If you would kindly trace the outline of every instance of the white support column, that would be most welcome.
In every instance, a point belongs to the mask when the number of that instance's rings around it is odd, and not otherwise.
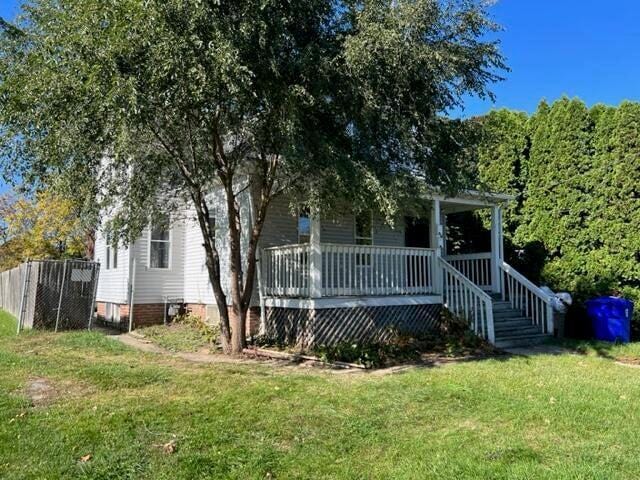
[[[491,268],[492,292],[497,293],[502,293],[501,271],[500,266],[503,260],[502,231],[502,211],[500,206],[492,206],[491,223]]]
[[[313,214],[310,219],[311,224],[310,241],[309,275],[309,289],[311,298],[322,298],[322,263],[321,238],[321,224],[319,214]]]
[[[441,211],[440,216],[441,222],[440,220],[441,225],[442,237],[442,248],[441,252],[442,256],[446,256],[448,254],[447,251],[447,217],[445,213]]]
[[[436,293],[442,293],[442,274],[439,262],[443,254],[443,232],[441,220],[441,214],[442,216],[440,201],[439,199],[433,199],[431,215],[430,233],[431,237],[431,248],[435,248],[435,256],[433,278]]]

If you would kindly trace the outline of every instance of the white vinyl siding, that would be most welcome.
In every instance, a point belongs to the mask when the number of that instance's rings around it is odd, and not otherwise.
[[[145,229],[142,236],[137,240],[132,248],[136,264],[135,293],[135,303],[163,303],[166,298],[182,299],[184,295],[184,262],[185,230],[183,220],[178,220],[171,225],[168,248],[169,268],[157,268],[153,266],[149,253],[151,229]]]
[[[119,304],[124,304],[128,303],[129,258],[129,249],[119,245],[116,250],[118,268],[114,268],[106,269],[107,255],[107,250],[111,250],[113,256],[113,248],[107,249],[107,242],[103,233],[99,232],[96,235],[96,241],[95,250],[96,254],[95,259],[101,266],[97,290],[97,301],[102,302],[111,302]]]
[[[188,303],[216,304],[206,265],[206,255],[203,245],[202,235],[194,210],[190,210],[184,226],[185,238],[184,263],[184,300]],[[216,224],[216,245],[220,258],[220,266],[222,274],[222,287],[228,299],[230,294],[229,271],[229,257],[228,238],[226,226],[228,224],[223,191],[219,187],[211,193],[209,200],[210,213]],[[241,212],[243,236],[241,240],[241,247],[243,262],[248,248],[248,240],[247,233],[250,227],[250,204],[247,190],[239,196],[239,201]],[[296,229],[295,218],[289,215],[292,221],[292,232],[295,236]],[[278,235],[276,231],[266,228],[266,235]],[[257,283],[256,281],[255,297],[254,301],[257,301]],[[263,241],[265,237],[263,233]]]

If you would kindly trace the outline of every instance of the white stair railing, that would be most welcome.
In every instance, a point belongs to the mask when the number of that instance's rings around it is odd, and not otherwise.
[[[550,296],[508,264],[502,261],[500,268],[502,279],[502,298],[510,303],[513,309],[521,311],[525,317],[530,318],[533,324],[541,327],[543,332],[549,334],[553,334],[554,330],[552,300]]]
[[[492,255],[490,251],[483,253],[464,254],[448,255],[443,257],[447,262],[481,288],[486,291],[492,289],[491,261]]]
[[[491,297],[464,275],[445,260],[440,257],[439,264],[442,272],[443,288],[443,299],[445,307],[453,314],[467,321],[471,329],[477,334],[490,342],[495,344],[495,336],[493,316],[493,306]]]

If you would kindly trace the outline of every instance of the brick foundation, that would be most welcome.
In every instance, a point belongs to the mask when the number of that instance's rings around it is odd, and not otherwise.
[[[165,305],[161,303],[159,304],[135,304],[133,314],[134,322],[133,329],[145,326],[160,324],[164,322]],[[186,311],[206,321],[216,322],[218,317],[209,319],[211,311],[217,313],[216,305],[194,304],[186,304]],[[260,307],[251,307],[248,314],[246,326],[247,330],[247,336],[254,336],[258,334],[260,325]],[[128,328],[129,316],[129,305],[125,304],[119,305],[120,311],[120,326]],[[97,302],[96,306],[98,319],[105,323],[106,312],[106,302]]]
[[[134,328],[145,326],[160,324],[164,323],[165,313],[165,304],[161,303],[157,304],[134,304],[133,315]],[[123,315],[123,307],[121,307],[121,315]],[[126,307],[127,312],[126,313],[128,319],[128,307]]]
[[[97,302],[96,305],[96,313],[98,318],[104,320],[106,313],[106,304],[103,302]]]
[[[136,304],[134,307],[134,323],[133,328],[158,324],[162,324],[164,320],[165,304]],[[121,329],[128,328],[130,311],[128,304],[119,304],[120,322],[116,324],[106,321],[106,302],[96,302],[97,315],[98,320],[108,325],[119,326]]]
[[[217,307],[215,305],[195,304],[186,304],[187,311],[193,314],[208,322],[215,323],[219,322],[217,311]],[[259,333],[260,323],[260,307],[251,307],[249,310],[246,321],[246,330],[247,336],[254,336]],[[229,307],[229,312],[232,317],[233,314]]]

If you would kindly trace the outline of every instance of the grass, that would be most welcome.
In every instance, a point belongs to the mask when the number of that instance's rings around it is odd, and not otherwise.
[[[17,330],[17,320],[13,316],[6,312],[0,310],[0,337],[6,336],[15,335]]]
[[[640,370],[620,365],[595,350],[586,355],[547,355],[494,359],[413,370],[391,376],[372,373],[344,374],[250,363],[192,364],[178,358],[141,353],[97,333],[39,333],[17,337],[4,325],[0,339],[0,478],[170,479],[230,478],[234,479],[295,478],[305,479],[546,478],[576,478],[609,479],[636,478],[640,467],[640,402]],[[34,379],[43,379],[53,388],[45,402],[33,403],[27,393]],[[173,442],[176,451],[167,454],[162,447]],[[2,315],[0,325],[11,321]]]
[[[640,365],[640,342],[636,342],[625,344],[616,344],[607,342],[591,341],[567,340],[559,343],[564,347],[572,349],[581,354],[592,356],[597,356],[614,360],[629,364],[635,364]]]

